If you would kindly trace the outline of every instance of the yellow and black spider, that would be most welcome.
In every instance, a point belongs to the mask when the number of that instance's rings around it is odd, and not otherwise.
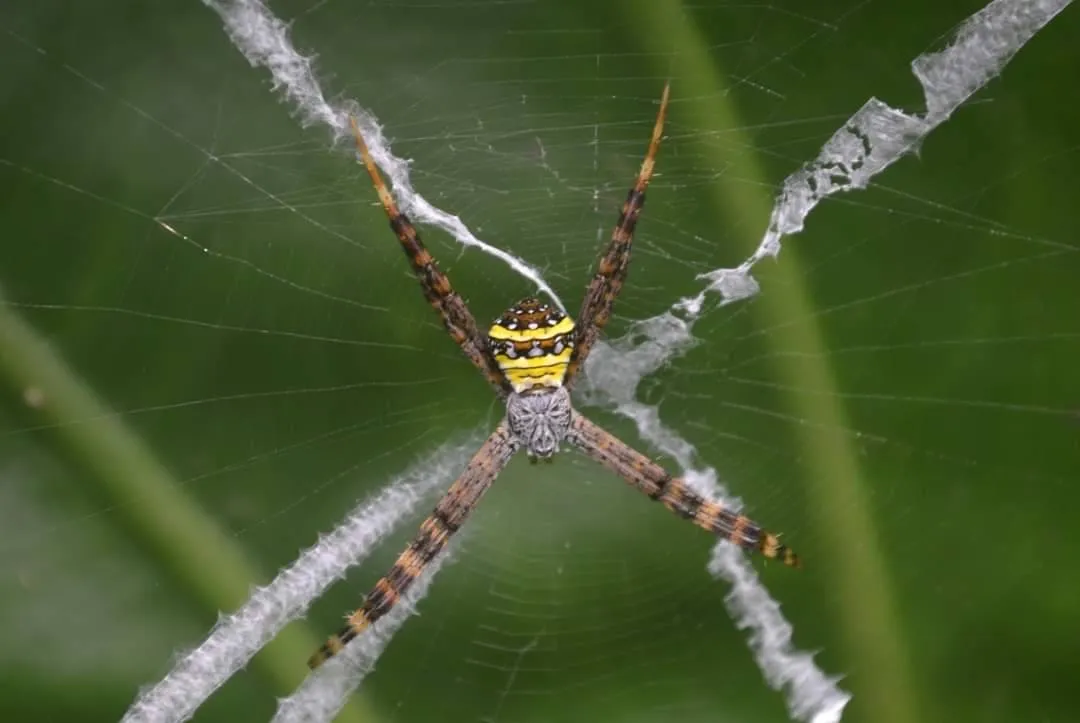
[[[675,513],[745,549],[755,550],[797,568],[798,556],[754,522],[694,493],[682,479],[672,477],[659,465],[610,434],[573,409],[568,390],[607,321],[626,276],[633,234],[652,173],[667,111],[669,87],[665,86],[648,150],[635,183],[623,205],[609,245],[586,291],[577,326],[570,317],[534,298],[526,298],[505,312],[483,337],[469,309],[442,272],[406,216],[400,212],[382,180],[354,119],[352,126],[357,147],[395,232],[429,301],[442,318],[452,338],[493,386],[508,413],[422,524],[419,533],[340,630],[313,655],[308,664],[315,669],[391,609],[462,524],[515,452],[524,449],[531,459],[549,460],[563,441],[581,451]]]

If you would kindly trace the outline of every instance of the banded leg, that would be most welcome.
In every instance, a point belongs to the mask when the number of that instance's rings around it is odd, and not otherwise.
[[[780,542],[777,535],[765,531],[748,517],[731,512],[719,503],[706,500],[688,487],[682,479],[672,477],[662,467],[579,414],[575,413],[567,440],[590,457],[654,500],[658,501],[674,513],[715,534],[722,536],[744,549],[758,551],[766,557],[777,559],[790,567],[800,567],[800,561],[796,554]]]
[[[425,298],[440,315],[449,334],[493,386],[502,399],[509,391],[509,384],[488,351],[485,337],[480,334],[474,318],[463,300],[452,287],[448,278],[439,268],[434,258],[426,248],[417,231],[405,214],[401,213],[384,183],[354,118],[350,119],[357,149],[372,180],[379,199],[390,221],[390,226],[397,237],[422,287]]]
[[[610,242],[587,289],[577,321],[575,344],[566,375],[566,384],[571,385],[578,370],[584,363],[593,346],[609,319],[614,302],[621,290],[627,273],[635,227],[645,201],[645,193],[653,173],[655,161],[663,131],[669,97],[670,84],[666,84],[664,90],[648,149],[636,180],[623,205]]]
[[[461,527],[472,510],[517,449],[517,444],[504,421],[484,443],[473,457],[461,475],[448,490],[429,517],[423,522],[417,535],[396,561],[387,574],[378,581],[360,608],[347,617],[347,624],[325,642],[307,663],[313,670],[341,651],[344,646],[389,611],[429,564],[445,547],[451,536]]]

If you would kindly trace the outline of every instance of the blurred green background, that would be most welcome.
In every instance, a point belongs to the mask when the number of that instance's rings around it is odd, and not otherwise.
[[[500,410],[424,303],[360,168],[317,127],[305,129],[228,41],[217,16],[198,2],[22,3],[0,6],[0,534],[0,720],[110,721],[247,594],[332,527],[353,504],[443,442],[490,429]],[[1077,721],[1075,645],[1080,636],[1076,473],[1080,467],[1078,184],[1080,15],[1070,7],[1033,40],[994,82],[867,191],[828,200],[778,258],[757,268],[764,294],[740,305],[710,309],[694,329],[699,345],[645,382],[638,393],[719,472],[757,520],[779,531],[807,560],[801,573],[755,563],[795,628],[795,641],[854,694],[845,721]],[[668,132],[612,335],[700,288],[694,274],[739,263],[759,241],[776,188],[872,95],[912,112],[924,108],[909,60],[937,47],[980,2],[862,3],[496,2],[371,3],[275,1],[301,52],[318,54],[318,73],[330,96],[354,98],[377,115],[425,196],[462,217],[482,238],[527,258],[574,308],[640,159],[664,79],[674,82]],[[711,541],[585,460],[565,454],[552,467],[513,462],[464,532],[458,553],[382,658],[345,716],[352,721],[786,721],[782,696],[767,687],[705,566]],[[416,529],[412,519],[199,711],[196,721],[265,720],[305,671],[308,644],[334,629]],[[425,237],[483,324],[531,288],[503,265],[429,229]],[[592,418],[637,444],[633,426],[601,409]]]

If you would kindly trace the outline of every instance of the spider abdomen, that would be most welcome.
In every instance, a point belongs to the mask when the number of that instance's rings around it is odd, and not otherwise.
[[[563,385],[574,344],[573,333],[575,324],[572,319],[558,310],[533,298],[526,298],[506,311],[488,331],[488,344],[492,355],[514,392],[523,393],[535,388],[557,388]]]

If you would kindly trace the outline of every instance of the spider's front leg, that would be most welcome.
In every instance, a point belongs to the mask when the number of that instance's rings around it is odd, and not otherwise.
[[[777,559],[790,567],[800,567],[800,560],[793,551],[780,542],[778,535],[765,531],[748,517],[728,511],[722,504],[707,500],[689,488],[684,480],[672,477],[662,467],[595,424],[579,413],[574,413],[567,441],[636,488],[678,515],[713,533],[721,536],[742,548],[759,552],[766,557]]]
[[[328,639],[308,661],[309,667],[315,669],[342,650],[345,645],[390,611],[433,559],[444,549],[450,538],[464,523],[471,512],[520,445],[503,421],[475,454],[461,475],[448,490],[429,517],[422,523],[420,531],[384,577],[380,579],[365,599],[363,606],[348,616],[346,625],[336,634]]]
[[[398,209],[377,168],[354,118],[350,118],[357,150],[371,178],[379,199],[389,219],[391,228],[397,237],[422,287],[426,299],[440,315],[449,334],[495,389],[501,399],[509,392],[509,385],[489,351],[485,340],[479,331],[474,318],[463,300],[452,287],[448,278],[440,269],[434,258],[424,245],[417,231],[406,215]]]
[[[645,201],[645,194],[653,172],[665,121],[670,89],[670,85],[666,83],[648,149],[635,182],[623,205],[606,252],[600,259],[597,270],[586,291],[582,307],[578,316],[575,344],[566,374],[566,385],[570,386],[609,319],[613,305],[620,292],[626,278],[636,224]]]

